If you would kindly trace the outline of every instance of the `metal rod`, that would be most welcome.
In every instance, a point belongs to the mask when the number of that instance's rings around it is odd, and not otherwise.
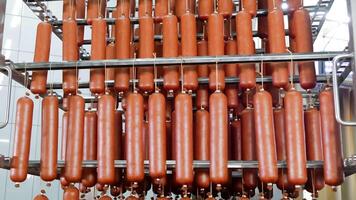
[[[6,96],[7,101],[6,102],[5,117],[4,121],[0,123],[0,129],[6,127],[9,121],[10,106],[11,102],[12,92],[12,71],[10,67],[6,65],[2,66],[0,66],[0,69],[6,70],[7,71],[8,81],[7,98]]]
[[[260,63],[261,61],[266,62],[287,62],[293,59],[293,61],[323,61],[332,60],[336,56],[347,52],[317,52],[315,53],[297,53],[292,55],[290,54],[258,54],[247,56],[220,56],[216,57],[212,56],[188,57],[164,58],[155,58],[135,59],[135,66],[140,67],[147,66],[155,64],[158,66],[160,65],[171,66],[183,64],[184,65],[191,64],[189,65],[206,64],[213,64],[217,62],[220,64],[235,63]],[[16,70],[24,71],[26,67],[27,71],[39,70],[50,70],[50,64],[51,66],[51,70],[76,69],[102,68],[106,67],[115,68],[132,66],[133,59],[125,59],[121,60],[115,59],[117,60],[102,60],[92,61],[62,62],[28,63],[19,63],[13,64]]]

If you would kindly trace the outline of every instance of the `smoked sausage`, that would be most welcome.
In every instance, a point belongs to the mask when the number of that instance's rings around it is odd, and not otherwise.
[[[234,9],[234,5],[232,0],[216,0],[218,5],[217,6],[218,13],[224,16],[224,18],[229,18],[231,16]]]
[[[239,105],[238,94],[238,85],[228,84],[225,89],[225,91],[224,91],[227,98],[227,103],[229,111],[230,110],[237,110]]]
[[[209,127],[210,121],[209,112],[203,109],[199,109],[201,110],[196,111],[195,118],[196,123],[194,135],[194,159],[197,160],[209,160],[210,158],[209,150],[210,138],[210,132]],[[209,173],[210,172],[206,169],[200,169],[195,171],[195,182],[197,187],[200,188],[208,189],[210,184]]]
[[[114,42],[110,42],[106,47],[106,59],[109,60],[116,59],[116,46]],[[115,68],[107,68],[105,72],[106,80],[114,80],[115,78]],[[112,33],[113,37],[114,37],[115,33]],[[114,32],[114,27],[112,31]],[[111,87],[110,90],[111,92]]]
[[[199,18],[203,20],[207,20],[210,14],[211,15],[213,13],[214,9],[214,3],[213,1],[215,0],[199,0],[198,3],[198,12]]]
[[[174,128],[175,128],[173,137],[174,149],[173,151],[174,155],[173,159],[177,160],[176,161],[175,176],[175,181],[177,185],[190,185],[193,181],[194,178],[193,173],[193,115],[192,111],[193,109],[192,104],[192,100],[191,96],[185,93],[179,93],[175,98],[175,106]]]
[[[231,144],[233,148],[232,147],[231,154],[231,158],[234,160],[242,160],[242,140],[241,121],[236,118],[231,122]]]
[[[125,16],[119,16],[115,21],[115,26],[116,54],[116,58],[121,59],[126,59],[130,58],[131,49],[130,45],[131,37],[131,26],[129,17]],[[120,67],[115,69],[115,80],[114,87],[117,92],[125,92],[129,90],[130,71],[129,68],[125,67]]]
[[[112,198],[107,195],[103,195],[105,196],[102,196],[98,199],[101,200],[112,200]]]
[[[309,160],[323,160],[322,138],[321,134],[320,115],[319,111],[315,108],[311,107],[305,111],[304,114],[304,120],[306,140],[307,158]],[[310,185],[314,186],[317,191],[322,189],[324,186],[324,182],[323,169],[308,169],[308,173],[309,177],[308,182],[310,183]]]
[[[209,16],[208,21],[208,52],[209,56],[219,56],[224,55],[224,20],[222,15],[217,13],[214,13]],[[209,78],[209,90],[213,90],[217,89],[224,90],[225,86],[225,74],[224,69],[221,65],[215,64],[217,65],[211,65],[210,69]]]
[[[196,0],[175,0],[175,15],[180,18],[183,15],[187,12],[189,12],[193,14],[195,14],[195,8]]]
[[[257,12],[257,4],[256,2],[258,1],[252,0],[244,0],[240,1],[241,3],[240,7],[241,9],[239,10],[245,10],[250,13],[252,17],[256,16]]]
[[[143,98],[141,94],[137,93],[130,93],[127,97],[127,107],[125,115],[126,123],[125,152],[126,157],[127,165],[126,173],[127,181],[132,182],[139,182],[143,181],[144,177],[144,157],[143,136],[142,138],[143,132],[144,108],[143,107]]]
[[[41,151],[40,172],[40,176],[42,180],[47,181],[52,181],[57,178],[57,169],[58,135],[58,100],[57,96],[48,96],[43,99],[42,103],[42,107],[41,140]]]
[[[68,131],[68,112],[64,112],[62,118],[62,129],[61,146],[61,160],[65,160],[66,150],[67,135]]]
[[[83,160],[97,160],[97,120],[98,122],[97,114],[96,112],[88,111],[86,111],[84,117],[84,131],[83,152]],[[88,187],[94,187],[97,181],[97,171],[96,169],[84,168],[82,174],[82,178],[81,182],[83,186]]]
[[[238,12],[236,16],[236,21],[237,43],[237,50],[239,55],[251,55],[255,53],[255,49],[254,44],[252,32],[252,19],[250,14],[246,11],[242,10],[242,11]],[[256,82],[255,65],[253,64],[240,64],[239,66],[240,72],[239,76],[240,80],[240,87],[243,89],[250,89],[256,86]]]
[[[75,20],[74,19],[70,19],[68,20],[64,20],[62,30],[63,28],[63,60],[66,61],[77,61],[79,57],[78,40],[77,33],[78,27]],[[63,70],[63,87],[63,92],[65,95],[70,94],[76,94],[77,90],[77,83],[78,79],[77,76],[78,72],[75,70]]]
[[[207,56],[208,54],[208,41],[203,38],[202,40],[198,42],[197,48],[198,52],[198,56]],[[198,77],[203,78],[201,77],[207,78],[209,75],[209,70],[208,65],[204,64],[200,65],[198,65],[197,69]]]
[[[114,165],[115,157],[114,159],[115,154],[113,150],[114,146],[115,122],[115,100],[113,96],[108,94],[100,96],[98,103],[98,123],[97,127],[98,133],[98,145],[97,154],[98,164],[97,173],[98,182],[102,184],[110,184],[114,183],[115,179],[115,163]]]
[[[261,90],[256,93],[253,98],[254,110],[255,131],[256,139],[256,149],[257,157],[259,165],[259,174],[260,180],[264,183],[275,183],[278,179],[277,159],[276,152],[275,134],[274,129],[273,122],[272,99],[271,95],[265,90]]]
[[[117,0],[117,4],[116,8],[117,14],[117,18],[119,18],[123,16],[128,17],[130,17],[130,13],[131,9],[130,11],[131,2],[129,2],[133,0]]]
[[[85,15],[86,1],[84,0],[77,0],[76,3],[76,15],[77,19],[85,19]],[[78,35],[77,40],[78,38],[78,44],[82,44],[84,39],[84,26],[79,26],[78,29]]]
[[[168,13],[168,1],[170,0],[155,0],[155,20],[158,22],[162,22],[163,17],[165,17]]]
[[[139,11],[138,15],[139,13],[139,18],[150,16],[148,17],[152,17],[152,0],[139,0],[139,5],[138,9]]]
[[[237,45],[236,40],[232,39],[234,38],[229,38],[225,44],[225,55],[236,55],[237,53]],[[224,67],[224,69],[226,77],[237,77],[238,75],[238,69],[237,64],[225,64]]]
[[[36,196],[35,197],[33,200],[48,200],[48,197],[44,194],[40,194]]]
[[[99,17],[105,17],[106,3],[106,1],[104,0],[88,0],[87,5],[87,19],[91,21],[92,20]]]
[[[319,94],[320,110],[322,137],[323,148],[324,166],[324,175],[325,183],[330,186],[336,186],[340,185],[344,181],[343,164],[343,156],[341,144],[340,131],[340,127],[335,118],[334,103],[333,94],[331,88],[328,87],[323,91]]]
[[[308,53],[313,52],[313,42],[311,26],[310,17],[309,13],[306,9],[302,8],[297,10],[293,13],[292,22],[293,29],[295,34],[295,53]],[[316,83],[316,74],[315,69],[314,62],[299,62],[298,67],[300,84],[303,89],[311,89],[315,87]]]
[[[139,45],[139,57],[142,58],[151,58],[153,57],[154,49],[154,27],[153,20],[151,16],[144,16],[139,19],[139,36],[140,40]],[[153,67],[141,67],[137,69],[138,75],[138,80],[139,78],[138,86],[140,90],[145,91],[153,91],[154,89],[154,76]]]
[[[255,160],[257,159],[256,155],[255,144],[256,144],[255,135],[254,110],[251,108],[247,107],[246,109],[242,111],[240,115],[241,117],[241,127],[242,149],[242,160],[247,161]],[[244,188],[247,190],[254,190],[256,187],[258,183],[257,176],[257,171],[254,169],[243,169],[243,180]]]
[[[287,0],[287,2],[289,10],[293,11],[296,10],[302,6],[302,1],[300,0]]]
[[[152,179],[159,179],[165,177],[166,173],[166,124],[166,100],[163,94],[156,92],[149,96],[148,104],[148,112],[149,134],[148,132],[149,138],[149,169],[150,175]]]
[[[199,109],[208,109],[209,105],[209,93],[208,86],[206,85],[200,85],[196,93],[196,107]]]
[[[13,159],[11,163],[10,178],[12,181],[17,183],[25,181],[27,177],[28,165],[30,149],[31,135],[32,126],[33,110],[33,106],[34,106],[33,102],[30,98],[26,97],[20,97],[17,102],[17,106],[15,122],[15,135],[13,151]]]
[[[229,177],[228,172],[227,164],[228,160],[228,121],[227,98],[221,91],[217,91],[210,95],[209,100],[209,104],[210,120],[214,123],[210,123],[210,175],[210,179],[212,183],[217,184],[223,184],[227,182]]]
[[[114,147],[113,152],[114,150],[114,156],[115,160],[120,160],[123,158],[122,154],[122,150],[121,150],[123,145],[122,144],[122,111],[115,110],[115,128],[114,143]],[[115,181],[114,185],[117,185],[111,187],[111,192],[113,189],[113,188],[119,185],[121,180],[121,173],[122,169],[118,168],[115,168]]]
[[[106,33],[107,27],[106,22],[103,18],[92,19],[92,41],[91,56],[91,60],[102,60],[106,59]],[[105,91],[105,69],[91,69],[90,72],[90,85],[89,85],[91,93],[96,94],[103,94]]]
[[[72,0],[63,0],[63,15],[62,13],[63,20],[71,19],[75,19],[76,7],[76,1]]]
[[[276,8],[268,12],[267,20],[268,22],[268,41],[269,47],[268,51],[271,53],[286,53],[285,35],[283,10]],[[288,86],[289,80],[289,74],[288,63],[271,63],[270,65],[272,68],[272,83],[274,87],[280,88],[284,88]]]
[[[178,57],[178,21],[176,16],[170,14],[164,17],[163,18],[163,28],[162,32],[163,38],[163,57]],[[169,66],[167,67],[163,67],[164,74],[163,77],[163,85],[164,89],[168,91],[171,90],[178,90],[179,88],[179,76],[178,67]]]
[[[73,95],[69,97],[68,125],[67,144],[66,148],[65,179],[69,182],[78,182],[81,180],[82,170],[83,150],[84,128],[84,116],[85,102],[82,96]]]
[[[288,178],[288,182],[293,185],[304,185],[307,181],[306,158],[305,138],[304,134],[303,107],[303,101],[302,96],[297,90],[291,89],[290,91],[286,92],[284,100],[285,114],[285,137],[286,143],[287,163],[288,171],[287,169]]]
[[[34,62],[48,62],[49,60],[50,49],[51,43],[51,39],[52,27],[50,23],[46,22],[42,22],[38,24],[37,29],[36,40],[34,58]],[[47,71],[46,70],[43,70],[39,71],[35,71],[32,73],[32,77],[30,89],[32,93],[37,94],[45,94],[46,92],[47,75]]]
[[[77,188],[73,186],[70,186],[64,190],[63,199],[64,200],[78,200],[79,198],[79,194],[80,194],[78,189]]]
[[[197,49],[196,22],[195,15],[190,12],[187,12],[181,16],[180,26],[181,34],[181,36],[182,56],[197,56]],[[186,90],[196,90],[198,86],[198,77],[197,73],[196,68],[195,66],[186,66],[184,67],[183,76],[183,85]]]

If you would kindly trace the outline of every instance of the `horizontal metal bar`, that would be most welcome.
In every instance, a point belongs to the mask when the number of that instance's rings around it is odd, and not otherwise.
[[[317,52],[313,53],[306,53],[284,54],[260,54],[241,56],[236,55],[232,56],[210,56],[188,57],[164,58],[148,58],[140,59],[106,60],[67,62],[68,61],[58,62],[54,62],[36,63],[32,62],[28,63],[15,63],[15,69],[24,71],[26,69],[27,71],[40,70],[48,70],[77,69],[100,68],[109,67],[107,68],[131,67],[134,63],[135,67],[151,66],[156,65],[163,65],[167,66],[184,64],[183,65],[211,64],[220,63],[218,64],[237,63],[249,63],[272,62],[288,62],[292,60],[295,61],[319,61],[332,60],[335,56],[346,53],[344,52]]]

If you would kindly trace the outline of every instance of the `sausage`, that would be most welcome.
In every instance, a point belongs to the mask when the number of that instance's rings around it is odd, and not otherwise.
[[[237,53],[237,44],[235,39],[231,38],[229,39],[228,39],[225,45],[225,55],[236,55]],[[224,67],[224,69],[226,77],[237,77],[238,75],[238,69],[237,64],[225,64]]]
[[[252,0],[242,0],[240,6],[241,9],[240,10],[244,9],[245,10],[250,13],[252,17],[256,16],[257,12],[257,5],[256,1]],[[273,0],[274,1],[279,1],[277,0]],[[268,0],[270,1],[272,1],[270,0]]]
[[[131,5],[131,2],[129,2],[133,0],[118,0],[117,3],[116,9],[117,13],[117,18],[119,18],[123,16],[128,17],[130,17],[131,7],[130,9]]]
[[[127,166],[126,173],[127,181],[132,182],[139,182],[143,181],[144,177],[144,161],[143,140],[142,136],[143,126],[144,113],[143,102],[143,98],[141,94],[137,93],[130,93],[127,97],[127,109],[125,114],[126,124],[125,122],[126,127],[125,148],[125,153],[127,162]]]
[[[121,59],[126,59],[130,58],[131,49],[130,45],[131,37],[131,28],[130,19],[126,16],[121,16],[115,20],[115,26],[116,54],[116,58]],[[117,92],[127,92],[129,89],[130,71],[128,67],[120,67],[115,69],[115,80],[114,87]]]
[[[209,15],[208,22],[208,52],[209,56],[219,56],[224,55],[224,20],[222,15],[217,13],[216,13]],[[215,65],[211,65],[210,69],[209,78],[209,90],[213,90],[217,89],[224,90],[225,86],[225,75],[224,68],[220,65],[216,66],[217,64]]]
[[[274,124],[275,132],[275,136],[277,155],[277,159],[280,160],[286,160],[287,155],[286,154],[286,144],[285,137],[286,139],[285,132],[285,112],[283,108],[279,108],[274,109],[273,112]],[[278,175],[277,187],[281,190],[288,190],[295,189],[293,185],[289,184],[287,177],[287,170],[285,169],[278,169],[279,177]]]
[[[41,136],[41,152],[40,171],[40,175],[41,179],[48,182],[53,180],[57,178],[57,165],[58,143],[58,98],[55,96],[48,96],[43,99],[42,104],[42,120],[41,131],[42,129]]]
[[[153,57],[154,49],[154,30],[153,26],[154,26],[152,17],[148,16],[144,16],[139,19],[139,27],[140,25],[139,34],[140,41],[139,44],[139,57],[142,58],[151,58]],[[138,75],[138,80],[139,78],[138,86],[140,90],[147,91],[153,91],[154,89],[154,78],[153,67],[141,67],[137,69]]]
[[[70,186],[64,190],[63,199],[64,200],[78,200],[79,198],[79,191],[76,187],[72,186]]]
[[[297,10],[293,13],[292,21],[292,25],[295,35],[295,53],[308,53],[313,52],[313,41],[311,27],[310,17],[309,13],[306,9],[302,8]],[[315,69],[314,62],[299,62],[298,67],[300,84],[303,89],[311,89],[315,87],[316,83],[316,74]]]
[[[253,40],[252,31],[252,21],[251,16],[247,11],[241,10],[243,11],[238,12],[236,16],[236,21],[237,43],[237,50],[239,55],[251,55],[255,53],[255,49]],[[253,64],[240,64],[239,66],[240,72],[239,76],[240,80],[240,87],[243,89],[250,89],[256,86],[256,82],[255,65]]]
[[[62,130],[61,147],[61,160],[65,160],[66,150],[67,135],[68,131],[68,112],[64,112],[62,118]]]
[[[195,15],[189,12],[187,12],[181,16],[180,28],[181,32],[181,40],[182,52],[182,56],[197,56],[197,49],[196,28],[196,22]],[[196,68],[197,67],[189,65],[191,66],[186,66],[184,67],[183,76],[183,81],[184,81],[183,85],[186,90],[196,90],[198,86],[198,77],[196,69]]]
[[[285,111],[285,137],[286,143],[287,163],[288,171],[287,169],[288,179],[288,183],[295,185],[304,185],[307,181],[306,158],[305,138],[304,133],[303,108],[303,102],[302,95],[297,91],[293,89],[285,93],[284,103]]]
[[[242,139],[241,124],[240,120],[236,119],[234,119],[231,123],[231,144],[233,148],[232,148],[231,152],[231,156],[232,160],[242,160]]]
[[[63,17],[62,15],[63,20],[71,19],[75,19],[76,9],[76,1],[70,0],[64,0],[63,3]]]
[[[208,54],[208,44],[207,40],[203,39],[202,40],[198,42],[197,48],[198,56],[207,56]],[[205,78],[209,76],[209,69],[207,64],[201,64],[203,65],[198,65],[197,69],[198,77],[202,78],[203,77]]]
[[[103,195],[105,196],[102,196],[98,199],[101,200],[112,200],[112,198],[107,195]]]
[[[249,161],[258,159],[256,158],[256,154],[255,143],[256,145],[255,133],[254,110],[251,108],[247,107],[246,109],[242,111],[240,115],[241,117],[241,128],[242,150],[242,160]],[[243,169],[243,180],[244,188],[248,190],[254,190],[256,187],[258,183],[257,176],[257,171],[254,169]]]
[[[174,148],[173,153],[176,155],[172,158],[176,160],[175,177],[175,181],[177,185],[188,185],[192,184],[194,178],[193,173],[193,115],[192,111],[193,109],[192,104],[192,100],[191,96],[185,93],[179,93],[175,98],[175,104],[174,135],[173,143]]]
[[[115,182],[115,167],[114,160],[115,162],[114,143],[113,139],[115,132],[115,100],[113,96],[108,94],[100,96],[98,103],[98,123],[97,127],[98,133],[98,145],[97,154],[98,164],[97,173],[98,182],[102,184],[111,184]]]
[[[289,10],[294,11],[301,7],[302,7],[302,1],[298,0],[287,0],[288,8]]]
[[[82,96],[73,95],[69,97],[68,125],[68,133],[67,138],[65,171],[65,179],[69,182],[78,182],[81,180],[82,170],[83,150],[84,128],[84,116],[85,102]]]
[[[283,10],[276,8],[268,12],[267,20],[268,22],[268,32],[269,52],[272,53],[286,53],[285,35]],[[272,83],[274,87],[280,88],[284,88],[288,85],[289,81],[289,74],[288,63],[271,63],[270,65],[272,68]]]
[[[217,0],[218,13],[223,15],[225,19],[226,18],[229,18],[231,16],[234,9],[234,5],[232,0]]]
[[[213,13],[214,9],[214,3],[213,1],[215,0],[199,0],[198,3],[198,14],[200,19],[203,20],[207,20],[210,14],[211,15]]]
[[[196,123],[194,135],[194,160],[209,160],[210,158],[209,150],[210,136],[209,137],[210,133],[209,127],[210,121],[209,112],[203,109],[199,109],[201,110],[196,111],[195,118]],[[195,171],[195,182],[197,187],[200,188],[208,189],[210,184],[209,171],[206,169],[200,169]]]
[[[40,194],[36,196],[35,196],[33,200],[48,200],[48,197],[44,194]]]
[[[77,34],[78,27],[75,20],[71,19],[69,20],[64,20],[62,30],[63,28],[63,39],[62,37],[63,43],[63,60],[66,61],[77,61],[79,58],[78,39]],[[75,70],[63,70],[63,91],[65,95],[70,94],[76,94],[77,90],[77,83],[78,79],[77,76],[78,72]]]
[[[101,18],[97,18],[92,20],[92,43],[91,60],[102,60],[106,59],[106,30],[107,26],[105,20]],[[105,69],[91,69],[90,72],[90,85],[89,85],[91,93],[96,94],[103,94],[105,91]]]
[[[87,5],[87,19],[91,21],[92,20],[99,17],[105,17],[106,3],[106,1],[104,0],[88,0]]]
[[[117,111],[119,110],[115,111],[115,119],[114,117],[115,124],[115,128],[114,143],[114,147],[113,152],[114,150],[114,156],[115,160],[121,160],[122,158],[122,152],[121,147],[123,146],[122,143],[122,111]],[[121,172],[122,170],[118,168],[115,168],[115,185],[119,185],[121,180]],[[110,188],[113,189],[113,187]]]
[[[76,17],[79,19],[85,19],[85,13],[86,1],[84,0],[77,0],[76,3]],[[79,26],[78,29],[78,44],[83,44],[84,36],[84,26]]]
[[[340,185],[344,181],[343,164],[343,156],[341,144],[340,131],[340,127],[335,118],[333,98],[333,94],[331,88],[327,88],[319,94],[320,109],[320,113],[322,136],[323,149],[324,165],[324,175],[325,183],[330,186],[336,186]]]
[[[149,134],[148,132],[149,138],[149,173],[152,179],[159,179],[165,177],[166,173],[166,122],[166,100],[164,96],[160,93],[155,92],[149,96],[148,104],[148,112]]]
[[[162,31],[163,41],[163,57],[178,57],[178,24],[177,26],[178,21],[176,16],[170,14],[164,17],[163,18],[163,27]],[[167,67],[163,67],[164,72],[163,79],[163,85],[164,89],[168,91],[171,90],[178,90],[179,88],[179,75],[178,68],[176,67],[169,66]]]
[[[227,98],[227,103],[229,111],[230,110],[237,110],[239,105],[238,94],[238,89],[237,85],[234,85],[230,84],[226,86],[225,90],[225,94]]]
[[[135,196],[130,195],[130,196],[127,197],[126,200],[137,200],[140,199]]]
[[[259,17],[258,18],[258,25],[257,32],[258,30],[258,35],[262,40],[267,38],[268,36],[268,31],[267,16],[261,16]],[[268,7],[268,0],[259,0],[258,3],[258,9],[267,9]]]
[[[206,85],[200,85],[196,93],[196,107],[199,109],[208,109],[209,105],[209,91]]]
[[[15,124],[15,137],[13,151],[13,159],[11,163],[10,175],[10,179],[14,182],[22,182],[26,180],[27,176],[29,156],[30,151],[31,133],[32,128],[33,106],[33,102],[30,98],[26,97],[22,97],[18,99],[17,104]]]
[[[323,156],[322,141],[321,134],[320,115],[319,111],[315,108],[311,107],[304,112],[304,120],[306,140],[307,158],[309,160],[323,160]],[[307,181],[312,183],[309,185],[314,185],[316,191],[320,190],[324,187],[324,183],[323,170],[321,169],[309,169],[308,172],[309,177]],[[311,179],[313,180],[309,180],[309,178]]]
[[[116,59],[116,46],[114,42],[110,42],[106,47],[106,59],[109,60]],[[107,68],[105,72],[106,80],[114,80],[115,78],[115,68]],[[114,35],[116,34],[111,34]],[[114,31],[114,28],[113,29]]]
[[[195,8],[196,0],[175,0],[175,15],[180,18],[181,17],[187,12],[194,14],[195,14]]]
[[[165,17],[168,13],[168,0],[155,0],[155,20],[158,22],[162,22],[164,15]]]
[[[139,11],[138,15],[139,13],[139,18],[150,16],[148,17],[152,17],[152,0],[139,0],[139,5],[138,9]]]
[[[97,114],[96,112],[88,111],[89,112],[85,112],[84,119],[84,131],[83,152],[83,160],[97,160],[97,120],[98,122]],[[97,170],[95,169],[85,168],[82,173],[82,177],[81,184],[86,187],[94,187],[97,181]]]
[[[34,62],[48,62],[49,60],[50,49],[51,43],[51,39],[52,27],[50,23],[46,22],[42,22],[38,24],[37,29],[36,40],[34,58]],[[39,71],[35,71],[32,73],[32,77],[30,89],[32,93],[37,94],[45,94],[46,92],[47,75],[47,71],[43,70]]]
[[[262,182],[267,183],[275,183],[278,179],[277,159],[276,150],[275,135],[273,123],[272,98],[270,94],[266,91],[263,90],[256,93],[253,98],[254,110],[255,108],[254,116],[255,126],[256,146],[256,150],[259,167],[259,177]]]
[[[227,100],[226,96],[222,93],[217,91],[210,95],[209,100],[209,104],[210,120],[214,123],[210,123],[210,178],[212,183],[217,184],[223,184],[227,182],[229,177],[228,172],[227,164],[228,160],[228,121]]]

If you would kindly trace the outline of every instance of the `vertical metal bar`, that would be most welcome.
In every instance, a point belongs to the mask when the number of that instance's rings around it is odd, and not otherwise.
[[[3,37],[4,29],[5,18],[6,6],[6,0],[0,0],[0,52],[2,52]],[[5,59],[4,58],[2,55],[1,62],[3,64]]]

